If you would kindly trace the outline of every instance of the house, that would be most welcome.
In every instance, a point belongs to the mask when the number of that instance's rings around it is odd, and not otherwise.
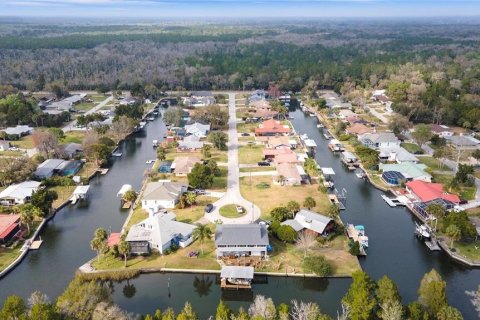
[[[268,137],[266,141],[266,147],[272,149],[286,148],[295,149],[297,146],[297,142],[294,140],[288,139],[288,137],[283,136],[279,136],[277,137]]]
[[[420,180],[428,182],[431,182],[432,176],[424,170],[428,167],[423,164],[417,164],[409,162],[394,164],[380,164],[380,168],[384,173],[389,172],[398,172],[402,174],[406,181],[414,180]]]
[[[257,110],[270,110],[271,108],[271,106],[269,102],[265,100],[258,100],[260,101],[255,101],[250,103],[249,106],[250,108],[254,108]]]
[[[173,245],[183,248],[187,247],[193,241],[192,234],[196,226],[191,224],[175,221],[176,217],[174,213],[170,213],[164,214],[160,213],[150,216],[150,217],[131,227],[127,235],[126,240],[130,245],[132,255],[133,254],[150,254],[152,249],[158,250],[161,255]]]
[[[380,133],[370,133],[359,135],[358,138],[359,142],[370,148],[374,149],[390,147],[400,147],[400,140],[396,137],[394,133],[388,132],[382,132]]]
[[[284,147],[280,147],[273,149],[268,149],[266,148],[262,150],[263,155],[265,160],[272,160],[276,158],[280,155],[285,154],[296,154],[287,146],[282,146]]]
[[[291,186],[294,185],[299,185],[303,183],[307,180],[306,174],[302,166],[297,164],[293,163],[282,162],[284,163],[279,163],[276,167],[277,174],[273,178],[273,182],[278,184]]]
[[[355,135],[355,136],[373,133],[374,130],[371,128],[361,123],[355,123],[345,129],[347,134]]]
[[[10,147],[10,142],[8,141],[0,141],[0,151],[8,151]]]
[[[423,202],[427,202],[438,199],[443,199],[457,204],[460,202],[460,198],[457,195],[445,192],[442,184],[438,183],[433,183],[422,181],[410,181],[406,183],[406,190],[418,201]]]
[[[195,135],[186,136],[183,140],[178,142],[178,145],[177,150],[180,151],[196,151],[203,148],[204,142],[200,141],[199,137]]]
[[[64,112],[68,112],[72,110],[74,105],[81,103],[85,99],[86,95],[87,94],[76,94],[78,95],[73,95],[64,99],[63,100],[54,102],[50,104],[44,105],[44,111],[45,113],[54,114],[58,114]]]
[[[81,168],[83,164],[81,161],[66,161],[62,159],[47,159],[42,163],[38,166],[34,174],[37,178],[41,179],[45,179],[50,177],[56,174],[64,176],[73,175],[77,173]]]
[[[151,213],[157,212],[161,209],[174,208],[178,201],[180,196],[187,191],[188,186],[184,184],[175,182],[165,181],[151,182],[147,183],[141,200],[142,208]]]
[[[445,136],[445,138],[449,144],[450,144],[457,149],[475,149],[479,148],[480,144],[480,141],[474,138],[474,137],[462,135],[463,136]]]
[[[266,120],[268,119],[272,119],[278,116],[278,112],[276,111],[265,109],[256,109],[251,115],[252,117]]]
[[[388,147],[383,147],[379,148],[379,160],[383,162],[392,162],[403,163],[407,162],[414,163],[418,163],[418,158],[414,155],[412,154],[402,147],[396,147],[392,148]]]
[[[8,136],[15,136],[17,139],[24,136],[31,134],[33,130],[33,128],[29,126],[25,125],[18,125],[15,127],[9,127],[5,129],[4,129],[0,131],[4,131]]]
[[[4,245],[8,243],[20,230],[20,215],[18,214],[0,214],[0,245]]]
[[[218,224],[216,228],[215,238],[216,252],[217,258],[228,257],[254,256],[263,258],[267,257],[267,253],[269,246],[268,232],[265,226],[260,224]]]
[[[23,204],[27,203],[30,199],[33,193],[37,191],[40,187],[41,182],[33,181],[25,181],[20,183],[11,185],[1,192],[0,193],[0,203],[3,205],[10,205]]]
[[[64,144],[63,149],[64,153],[70,158],[72,158],[79,154],[83,152],[83,147],[81,144],[75,143],[70,143],[65,145]]]
[[[265,121],[261,124],[260,124],[258,128],[255,129],[255,134],[258,136],[270,136],[285,135],[289,135],[291,132],[290,126],[281,124],[281,123],[282,122],[271,119]]]
[[[338,115],[340,119],[345,119],[352,116],[354,117],[358,117],[358,115],[354,112],[348,109],[343,109],[339,111]]]
[[[365,126],[369,122],[360,117],[355,115],[356,116],[350,116],[345,118],[345,121],[349,124],[351,125],[356,124],[364,124]]]
[[[386,95],[386,89],[380,89],[378,90],[374,90],[372,93],[371,99],[374,100],[376,100],[378,96]]]
[[[129,106],[133,105],[137,103],[137,100],[134,98],[130,96],[129,97],[121,98],[118,99],[120,100],[119,103],[121,105],[129,105]]]
[[[172,161],[162,161],[159,166],[158,168],[158,172],[163,173],[171,173]]]
[[[185,176],[189,173],[190,173],[193,168],[197,163],[201,163],[201,160],[197,157],[190,157],[187,156],[183,157],[176,157],[173,162],[171,166],[171,169],[173,173],[177,176]]]
[[[188,106],[195,107],[203,107],[215,104],[216,101],[214,96],[212,92],[204,91],[195,91],[197,92],[192,92],[190,96],[188,97],[182,97],[183,103]]]
[[[185,125],[184,130],[185,128],[186,135],[194,135],[198,137],[206,137],[209,132],[211,127],[210,124],[203,124],[196,122],[194,123],[189,125]]]
[[[249,103],[257,101],[265,100],[267,98],[268,94],[268,92],[264,90],[260,89],[256,90],[249,95],[248,100]]]
[[[430,127],[431,130],[433,134],[435,134],[441,137],[449,137],[454,135],[453,131],[451,131],[449,127],[444,125],[432,124]]]
[[[289,219],[283,222],[282,221],[282,225],[289,225],[297,232],[303,231],[310,232],[316,235],[326,235],[335,228],[335,221],[332,219],[321,214],[306,209],[302,209],[298,212],[297,212],[294,219]]]

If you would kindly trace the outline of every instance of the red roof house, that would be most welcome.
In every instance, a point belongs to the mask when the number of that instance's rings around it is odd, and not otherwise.
[[[275,157],[274,161],[277,166],[280,164],[285,163],[295,164],[299,162],[295,153],[283,153],[285,154],[280,154]]]
[[[408,191],[412,194],[419,200],[422,202],[426,202],[431,201],[437,199],[442,199],[450,201],[454,203],[459,203],[460,199],[457,195],[448,193],[444,191],[442,184],[438,183],[432,183],[419,180],[415,180],[406,183],[406,187]]]
[[[20,222],[20,215],[14,215],[12,214],[8,215],[4,214],[0,214],[0,244],[4,244],[6,243],[15,236],[15,235],[20,229],[19,220]]]
[[[281,124],[281,123],[282,122],[271,119],[263,122],[259,127],[255,129],[255,134],[258,136],[268,136],[281,135],[290,134],[291,130],[289,126]]]
[[[121,233],[111,233],[109,236],[107,241],[108,247],[112,248],[114,245],[118,245],[118,244],[121,240]]]
[[[279,147],[281,148],[270,149],[270,148],[262,150],[265,159],[271,159],[275,158],[280,155],[285,154],[293,154],[294,152],[288,147]]]

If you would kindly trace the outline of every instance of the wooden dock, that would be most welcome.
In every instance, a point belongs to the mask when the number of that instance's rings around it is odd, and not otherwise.
[[[43,242],[43,240],[37,240],[35,241],[34,241],[30,244],[29,249],[32,250],[38,250],[42,244]]]
[[[333,194],[329,194],[328,197],[331,203],[336,205],[338,206],[340,210],[345,210],[346,208],[343,203],[339,201],[337,195]]]

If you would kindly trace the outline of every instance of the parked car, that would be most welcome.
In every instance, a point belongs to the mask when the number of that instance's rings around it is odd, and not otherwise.
[[[17,151],[20,149],[16,147],[11,147],[7,150],[12,151]]]
[[[270,162],[266,161],[260,161],[259,163],[258,161],[258,166],[270,166]]]
[[[203,189],[195,189],[194,192],[198,195],[205,195],[206,193],[207,192]]]
[[[213,204],[207,204],[205,208],[205,212],[208,213],[210,213],[213,209],[214,208]]]
[[[241,136],[250,136],[250,134],[248,133],[242,133]]]
[[[238,206],[238,204],[236,207],[237,213],[243,213],[244,212],[244,208],[242,206]]]

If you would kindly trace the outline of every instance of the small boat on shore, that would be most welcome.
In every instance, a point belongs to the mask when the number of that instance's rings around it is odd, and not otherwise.
[[[417,236],[422,238],[425,239],[429,239],[431,238],[431,234],[430,227],[424,224],[418,224],[416,221],[415,226],[415,232]]]
[[[355,172],[355,176],[356,174],[357,178],[362,179],[366,177],[364,176],[366,176],[364,171],[360,169],[356,169]]]

